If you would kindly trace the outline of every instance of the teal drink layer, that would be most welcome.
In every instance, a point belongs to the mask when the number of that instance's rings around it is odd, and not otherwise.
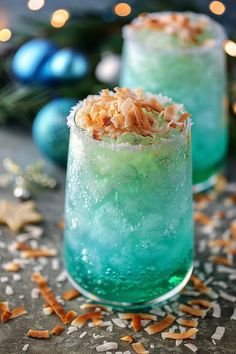
[[[66,222],[64,242],[64,253],[65,267],[74,286],[91,299],[117,306],[139,307],[166,299],[179,291],[186,283],[191,273],[192,267],[193,237],[192,212],[192,176],[190,130],[189,126],[175,138],[167,142],[154,145],[113,144],[94,140],[74,125],[71,128],[67,177],[65,218]]]
[[[191,14],[189,16],[205,18],[212,32],[212,37],[206,45],[181,48],[178,43],[169,43],[167,36],[161,32],[152,30],[141,31],[125,26],[124,33],[123,64],[122,66],[121,85],[132,88],[139,88],[156,93],[160,91],[178,102],[182,102],[190,113],[193,122],[192,131],[193,180],[196,192],[204,189],[213,183],[215,175],[223,169],[228,140],[225,91],[226,87],[225,58],[222,44],[225,37],[223,27],[204,15]]]

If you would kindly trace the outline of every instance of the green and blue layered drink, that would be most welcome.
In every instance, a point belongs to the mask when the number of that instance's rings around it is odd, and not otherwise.
[[[75,107],[69,116],[70,134],[70,141],[67,172],[64,254],[66,270],[73,284],[85,295],[94,300],[115,306],[140,307],[164,300],[178,292],[186,283],[191,273],[192,267],[193,237],[192,212],[192,180],[191,147],[189,115],[180,104],[176,104],[166,97],[160,95],[144,94],[140,91],[116,88],[114,93],[104,89],[99,96],[90,96]]]
[[[121,84],[131,88],[139,87],[152,92],[161,92],[179,102],[183,102],[186,108],[191,112],[193,124],[192,131],[193,177],[193,182],[196,192],[205,189],[214,184],[215,176],[223,169],[228,140],[225,91],[226,87],[225,60],[223,45],[225,34],[223,27],[205,15],[190,13],[178,13],[164,12],[142,15],[124,28],[123,64],[121,78]]]

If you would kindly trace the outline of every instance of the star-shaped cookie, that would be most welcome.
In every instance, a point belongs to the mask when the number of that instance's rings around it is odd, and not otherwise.
[[[42,220],[42,215],[36,211],[35,210],[35,204],[33,201],[29,201],[22,203],[14,203],[6,200],[2,200],[1,202],[0,200],[0,224],[6,224],[12,231],[17,232],[25,225],[32,223],[38,222]]]

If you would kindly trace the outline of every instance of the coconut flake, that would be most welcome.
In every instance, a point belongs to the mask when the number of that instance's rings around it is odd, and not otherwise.
[[[97,352],[105,352],[109,350],[118,349],[118,344],[115,342],[108,342],[104,341],[104,343],[100,345],[99,344],[96,348]]]
[[[226,291],[220,290],[219,293],[220,297],[221,297],[226,300],[231,302],[235,302],[236,300],[236,296],[234,296],[225,292]]]
[[[197,352],[198,351],[198,347],[191,343],[188,343],[184,344],[184,345],[193,352]]]
[[[25,344],[22,349],[23,352],[26,352],[28,350],[29,344]]]
[[[20,274],[16,273],[14,274],[13,275],[13,281],[20,281],[22,279]]]
[[[210,337],[214,340],[221,340],[221,339],[223,336],[225,332],[225,327],[217,326],[215,333]]]
[[[125,328],[126,326],[123,320],[119,318],[112,318],[112,322],[117,326],[121,328]]]
[[[79,337],[81,338],[79,339],[83,339],[87,334],[87,331],[85,331],[81,333]]]
[[[38,299],[39,298],[40,290],[37,288],[33,288],[31,292],[31,298],[34,299]]]
[[[6,295],[10,296],[14,294],[14,292],[13,288],[9,285],[7,285],[5,289],[5,291]]]
[[[57,276],[56,281],[57,282],[63,282],[67,280],[67,274],[65,270],[64,270]]]
[[[236,306],[233,311],[233,313],[230,318],[232,320],[236,320]]]
[[[214,302],[212,303],[213,311],[212,316],[215,318],[220,318],[221,316],[221,308],[219,304],[220,303]]]
[[[7,283],[9,280],[10,279],[6,276],[4,276],[0,278],[1,283]]]

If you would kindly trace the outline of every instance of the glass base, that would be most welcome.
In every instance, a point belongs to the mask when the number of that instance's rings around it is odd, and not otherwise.
[[[216,174],[215,174],[205,181],[197,184],[195,185],[193,185],[193,193],[199,193],[207,190],[211,188],[216,184],[218,176],[222,173],[218,173]]]
[[[83,288],[73,280],[73,279],[69,274],[67,271],[67,275],[68,279],[74,288],[78,290],[81,294],[90,299],[98,303],[114,307],[114,308],[122,310],[131,309],[138,310],[136,309],[151,307],[158,303],[161,303],[173,297],[181,291],[185,286],[188,282],[192,273],[193,268],[193,264],[189,269],[185,277],[180,284],[179,284],[174,288],[165,294],[159,297],[147,302],[133,303],[110,301],[104,299],[96,296],[89,292]]]

